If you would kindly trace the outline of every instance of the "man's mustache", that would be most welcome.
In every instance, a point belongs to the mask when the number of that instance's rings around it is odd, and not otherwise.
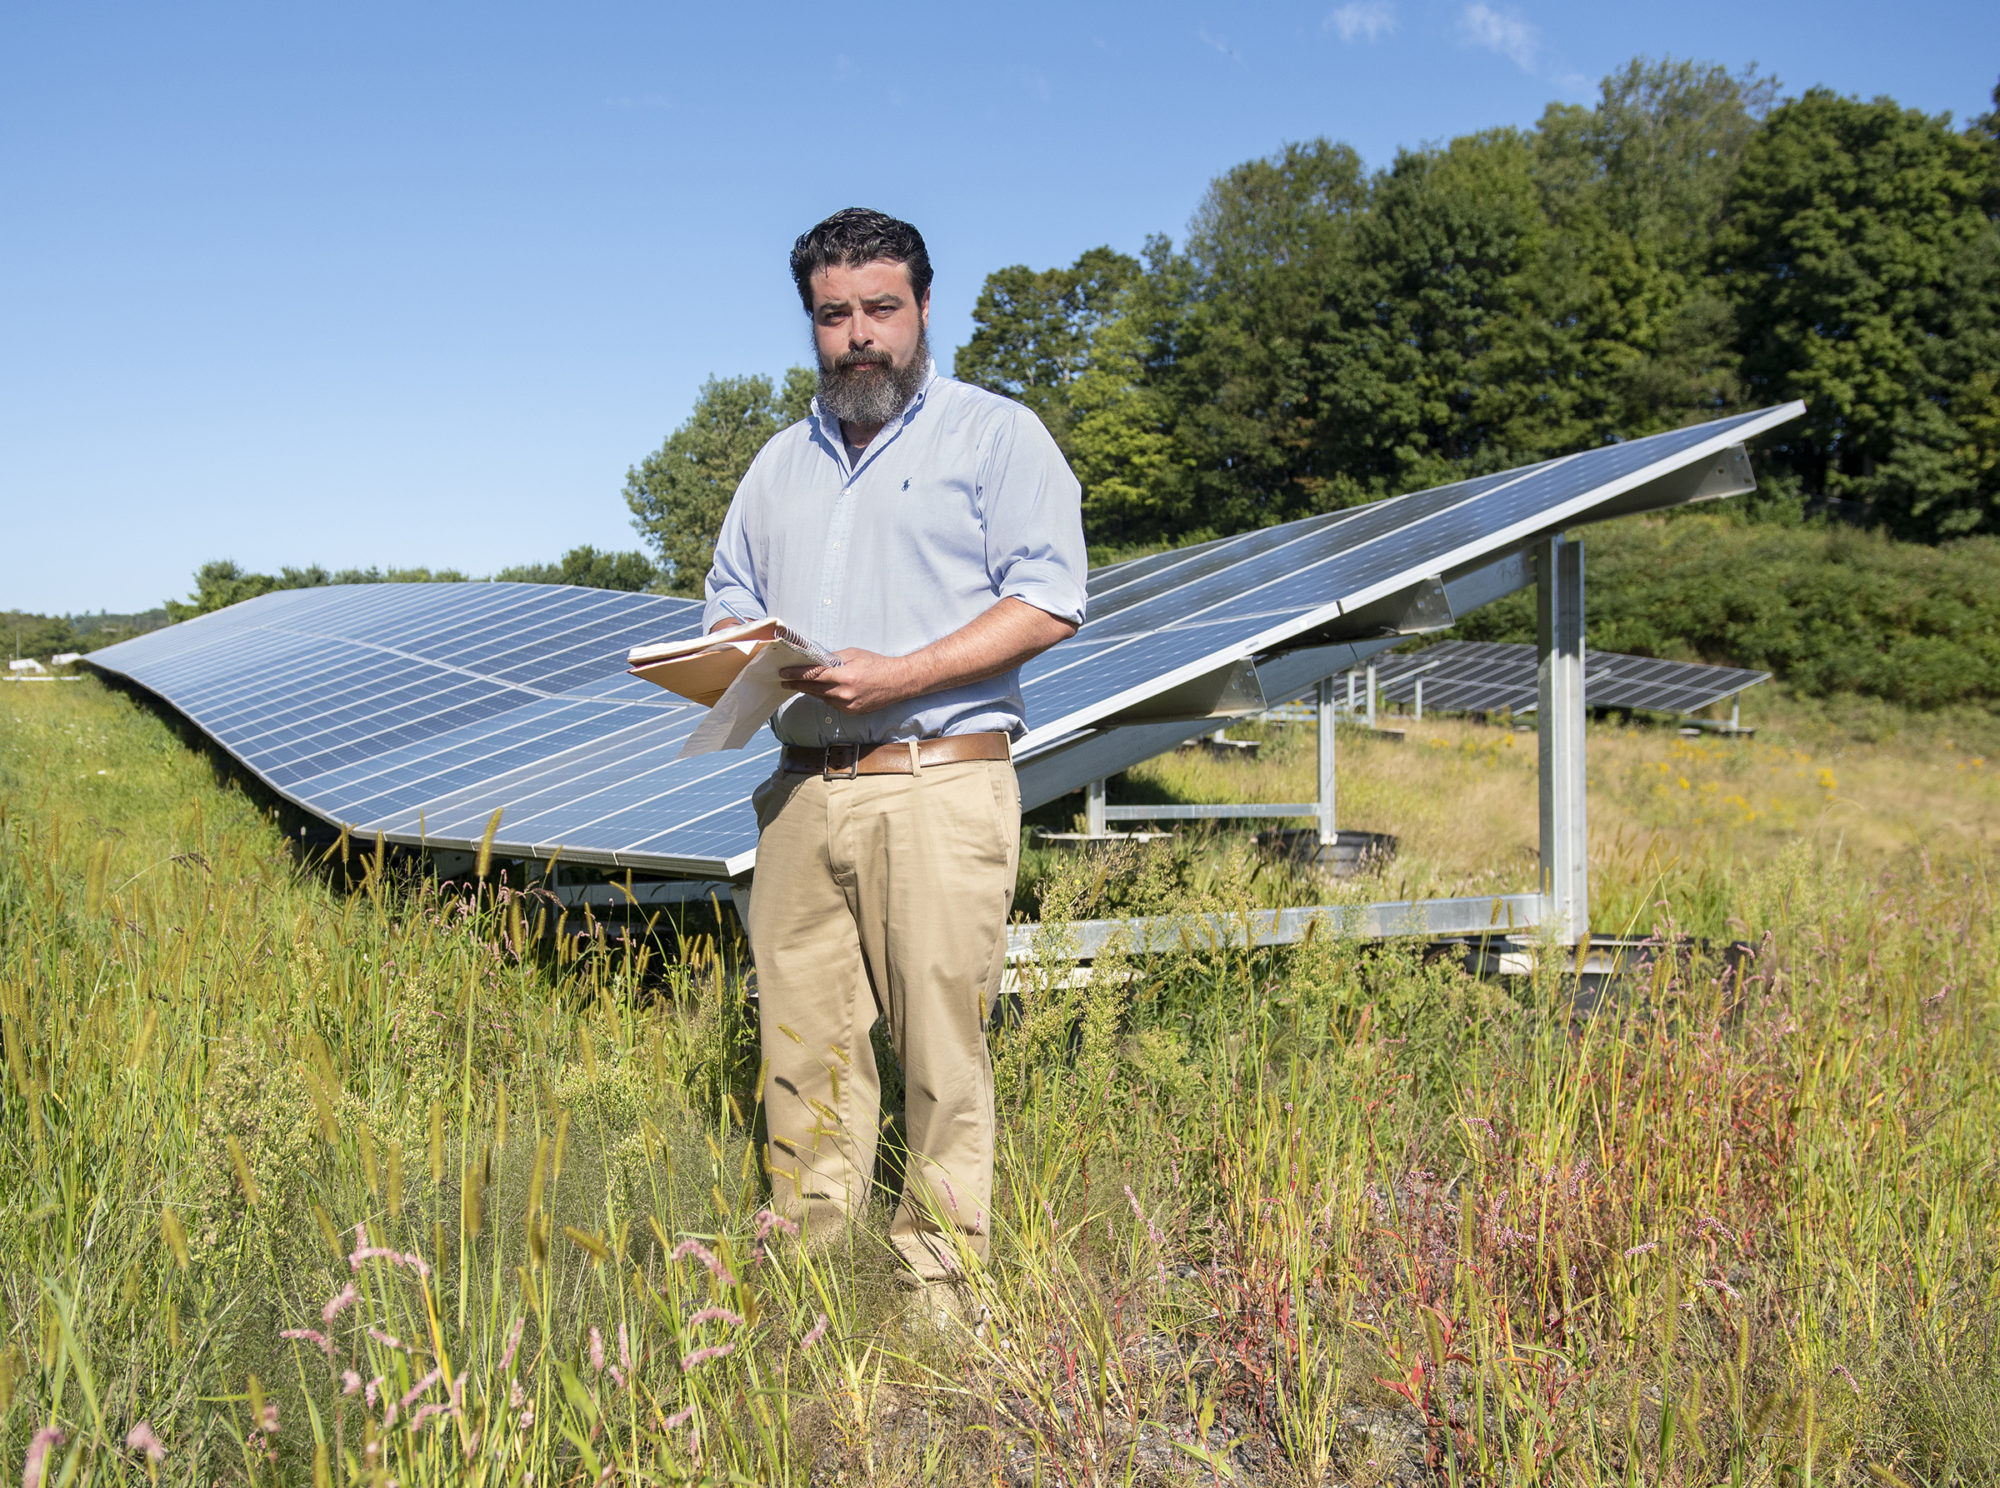
[[[836,370],[845,370],[859,366],[873,365],[887,367],[893,367],[893,356],[885,351],[874,349],[859,349],[843,354],[835,359],[834,366]]]

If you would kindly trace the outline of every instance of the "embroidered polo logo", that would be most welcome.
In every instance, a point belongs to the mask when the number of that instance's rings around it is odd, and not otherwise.
[[[910,478],[904,478],[901,489],[906,492],[910,489]]]

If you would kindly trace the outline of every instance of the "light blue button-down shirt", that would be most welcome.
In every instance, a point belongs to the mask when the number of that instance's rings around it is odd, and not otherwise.
[[[1002,598],[1013,597],[1076,624],[1084,615],[1086,562],[1080,515],[1080,487],[1046,428],[1025,406],[936,373],[936,366],[903,414],[884,425],[857,462],[850,463],[837,421],[814,402],[812,414],[768,441],[739,485],[721,530],[706,583],[705,627],[731,616],[746,620],[775,616],[833,651],[854,646],[887,655],[906,655],[963,627]],[[981,731],[1026,731],[1017,669],[871,713],[850,715],[805,694],[788,700],[772,724],[779,739],[794,744],[869,743]]]

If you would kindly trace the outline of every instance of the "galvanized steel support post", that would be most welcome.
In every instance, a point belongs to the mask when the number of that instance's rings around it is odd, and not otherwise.
[[[1537,552],[1538,710],[1541,886],[1548,910],[1542,920],[1563,941],[1574,943],[1589,934],[1585,740],[1584,653],[1584,557],[1582,545],[1556,535]]]
[[[1319,845],[1323,848],[1334,846],[1337,837],[1335,815],[1336,760],[1335,751],[1335,697],[1333,677],[1325,677],[1317,683],[1317,752],[1318,774],[1317,821]]]
[[[1085,786],[1085,833],[1093,837],[1103,837],[1106,832],[1106,782],[1103,777],[1087,782]]]

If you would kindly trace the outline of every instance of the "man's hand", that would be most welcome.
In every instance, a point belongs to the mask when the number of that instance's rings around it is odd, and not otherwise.
[[[905,657],[891,657],[856,648],[839,651],[840,667],[801,666],[781,669],[779,676],[789,686],[851,713],[866,713],[989,677],[1020,665],[1075,632],[1076,626],[1013,597],[1002,599],[962,628]]]
[[[848,648],[835,653],[841,664],[836,669],[813,665],[783,668],[779,675],[792,689],[821,699],[848,713],[865,713],[888,707],[914,697],[924,690],[911,657],[891,657],[858,648]]]

